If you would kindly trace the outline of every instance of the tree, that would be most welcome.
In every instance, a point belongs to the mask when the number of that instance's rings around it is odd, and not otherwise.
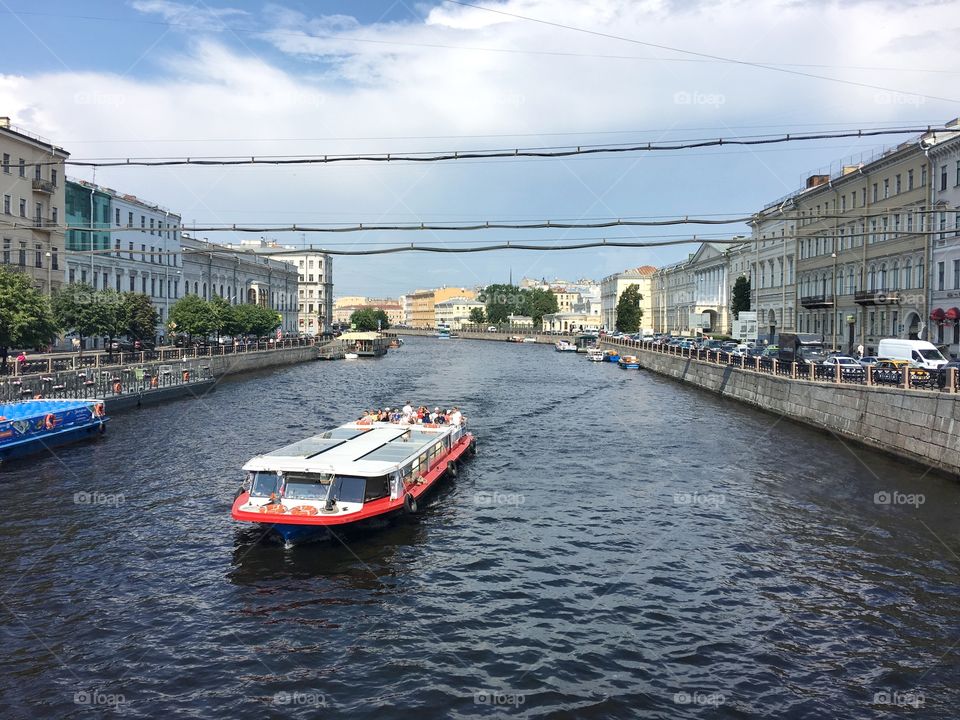
[[[510,314],[521,314],[524,302],[523,294],[519,288],[510,284],[492,284],[486,288],[479,298],[485,304],[487,321],[493,324],[505,323]]]
[[[251,334],[261,337],[266,335],[278,327],[280,323],[275,312],[267,308],[252,304],[242,304],[233,307],[236,334]]]
[[[366,308],[362,308],[351,313],[350,322],[358,331],[368,331],[385,330],[389,328],[389,322],[386,313],[382,309]]]
[[[481,325],[485,323],[486,319],[484,309],[475,307],[470,310],[469,317],[470,322],[474,324]]]
[[[34,287],[27,276],[21,273],[15,273],[0,267],[0,347],[10,347],[31,348],[48,344],[56,333],[58,328],[53,316],[48,299]]]
[[[210,306],[214,316],[214,331],[216,331],[218,342],[221,335],[232,336],[239,334],[243,330],[234,306],[230,305],[225,299],[219,296],[215,296],[210,302]]]
[[[78,335],[82,348],[84,339],[88,337],[108,334],[111,328],[110,310],[103,301],[104,297],[86,283],[76,283],[67,285],[52,295],[52,310],[55,322],[64,330]]]
[[[197,295],[186,295],[175,302],[169,313],[169,328],[173,331],[186,333],[191,341],[194,336],[207,337],[213,330],[215,322],[214,313],[209,304]]]
[[[128,292],[123,294],[123,308],[126,326],[125,332],[131,339],[142,340],[152,339],[156,334],[156,330],[159,319],[157,311],[147,295],[140,293]]]
[[[108,337],[108,351],[112,346],[113,340],[129,333],[124,297],[117,291],[109,289],[98,292],[95,296],[97,301],[102,307],[102,324],[101,332]]]
[[[534,288],[534,289],[522,291],[523,304],[521,314],[530,316],[533,320],[534,324],[538,326],[542,324],[542,319],[545,314],[556,313],[559,309],[558,303],[556,297],[552,291],[548,289]]]
[[[742,275],[737,278],[734,284],[732,294],[731,312],[738,320],[738,316],[741,311],[749,311],[751,307],[751,282],[746,276]]]
[[[634,333],[639,330],[642,317],[642,310],[640,306],[641,297],[638,284],[631,284],[623,291],[617,303],[615,326],[618,331],[626,333]]]

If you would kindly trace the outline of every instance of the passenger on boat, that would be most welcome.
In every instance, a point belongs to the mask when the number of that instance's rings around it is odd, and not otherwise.
[[[403,405],[402,412],[403,416],[409,418],[414,414],[414,410],[409,400],[408,400],[404,406]]]
[[[457,406],[454,406],[449,416],[449,424],[456,426],[459,426],[463,424],[463,417]]]

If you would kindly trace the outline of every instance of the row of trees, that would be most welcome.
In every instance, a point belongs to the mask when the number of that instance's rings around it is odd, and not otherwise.
[[[544,315],[558,312],[559,308],[557,300],[552,291],[538,288],[525,289],[509,284],[492,284],[477,298],[484,303],[485,309],[476,308],[470,312],[470,320],[479,324],[488,323],[496,324],[508,322],[509,315],[531,316],[535,325],[541,325]]]
[[[365,332],[389,329],[390,325],[386,312],[380,309],[371,308],[359,308],[351,314],[350,319],[351,327],[358,331]]]
[[[171,306],[169,314],[168,328],[171,333],[186,334],[189,338],[216,335],[218,340],[222,336],[255,335],[259,337],[270,333],[280,326],[282,319],[275,311],[259,305],[249,304],[232,305],[219,296],[207,301],[196,295],[186,295]]]

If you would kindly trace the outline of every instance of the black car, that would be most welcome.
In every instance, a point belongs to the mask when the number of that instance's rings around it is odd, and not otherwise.
[[[107,350],[111,352],[134,352],[134,345],[132,342],[125,340],[115,340],[107,344]]]

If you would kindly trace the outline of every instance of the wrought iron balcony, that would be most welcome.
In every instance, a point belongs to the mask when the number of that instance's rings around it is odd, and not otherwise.
[[[881,289],[876,290],[862,291],[856,291],[854,299],[855,303],[866,306],[899,304],[901,300],[899,291],[895,290]]]
[[[31,229],[36,231],[47,232],[47,233],[51,232],[57,228],[58,224],[57,222],[49,218],[45,218],[37,216],[33,218],[33,225]]]
[[[55,193],[56,189],[56,185],[52,182],[48,180],[34,178],[32,181],[32,187],[34,192],[49,194]]]
[[[801,306],[807,309],[815,309],[834,308],[834,297],[831,295],[825,295],[824,294],[801,297],[800,302]]]

